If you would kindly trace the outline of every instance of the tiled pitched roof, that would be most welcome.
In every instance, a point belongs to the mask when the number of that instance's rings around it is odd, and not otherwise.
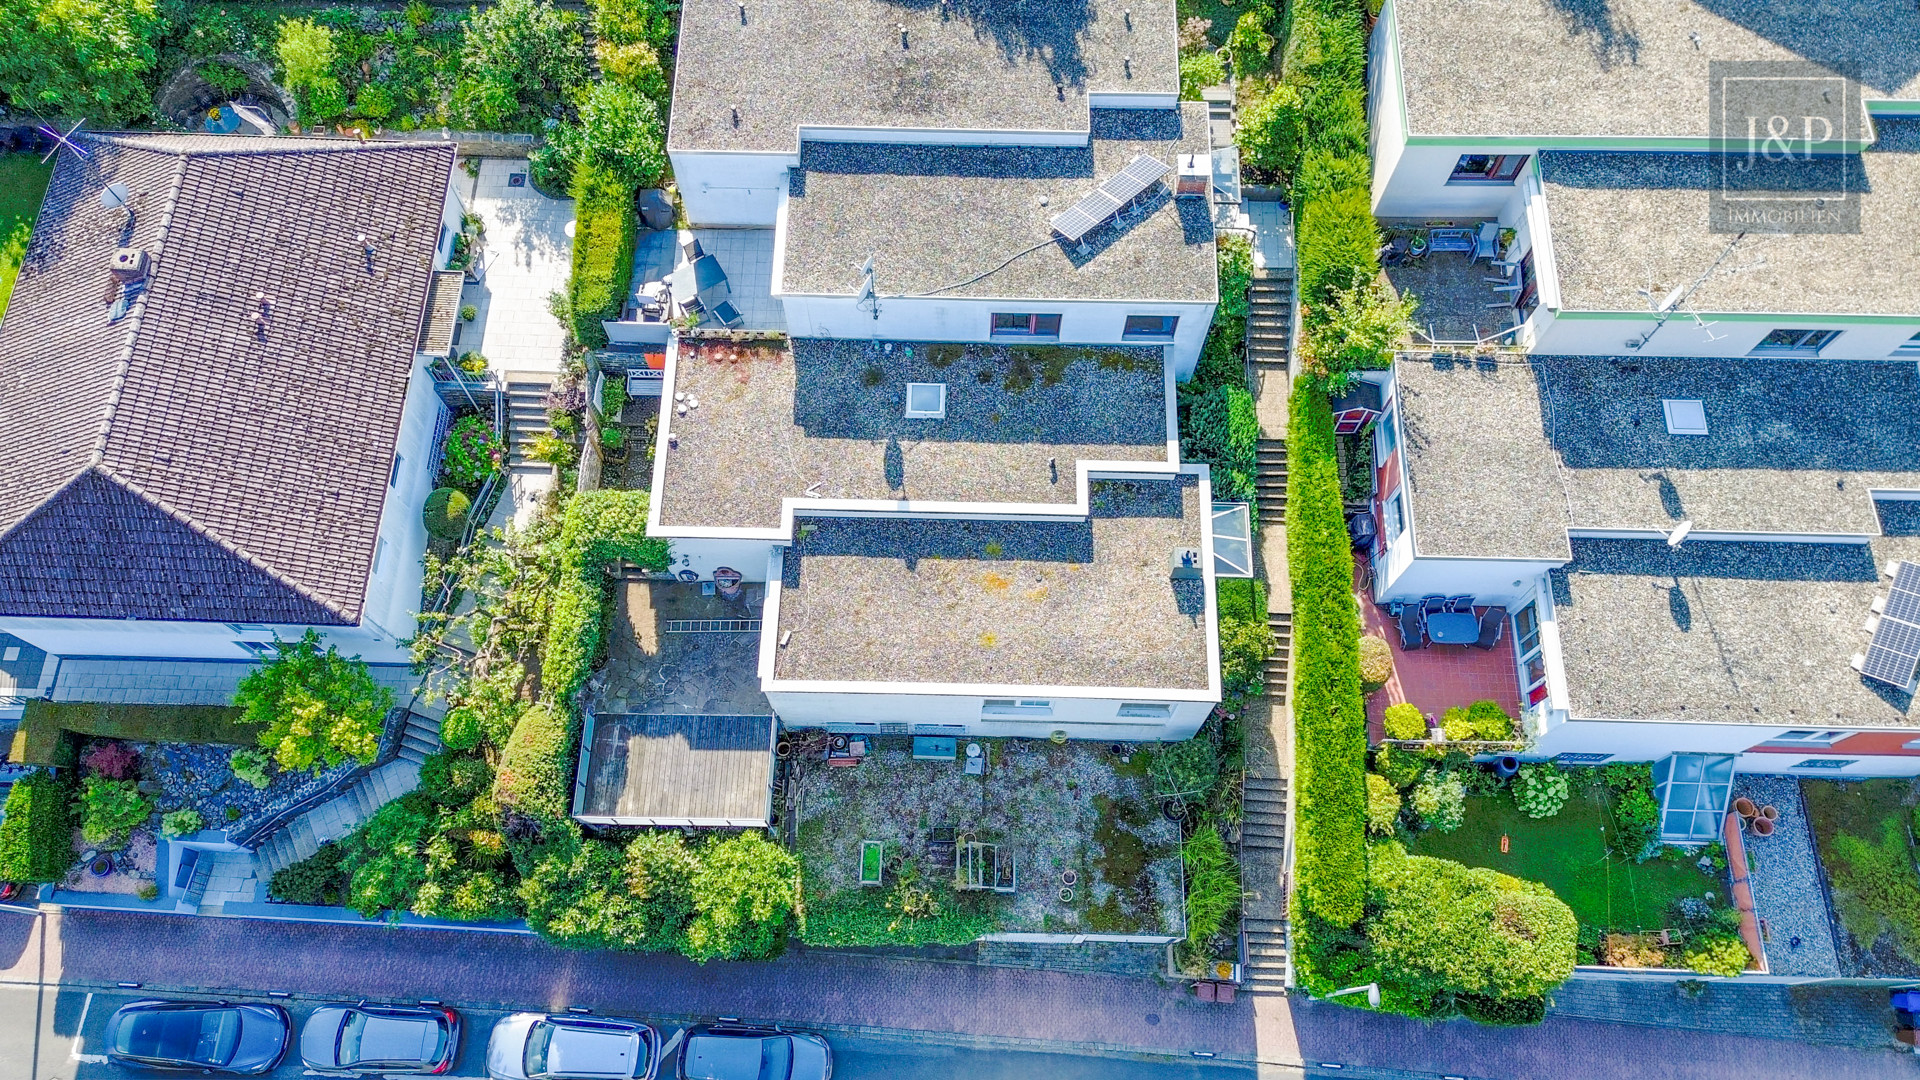
[[[293,139],[92,135],[89,159],[62,154],[0,332],[0,475],[19,479],[0,490],[0,612],[95,617],[351,623],[358,619],[369,575],[455,151],[450,145],[363,145]],[[149,250],[154,270],[123,318],[110,322],[108,260],[121,245]],[[100,190],[117,180],[133,192],[133,219],[99,205]],[[255,324],[258,292],[271,301],[265,327]]]

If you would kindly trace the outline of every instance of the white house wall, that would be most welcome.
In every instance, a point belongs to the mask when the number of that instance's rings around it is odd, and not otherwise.
[[[424,503],[434,487],[435,477],[427,472],[440,413],[445,409],[424,362],[417,360],[408,384],[397,447],[400,464],[396,482],[390,486],[381,517],[380,536],[387,548],[379,557],[365,597],[363,620],[385,631],[388,639],[412,638],[420,602],[428,538],[423,521]]]
[[[669,153],[687,219],[692,227],[773,227],[779,200],[788,183],[788,169],[798,164],[798,154],[674,150]]]
[[[795,336],[892,340],[975,342],[996,341],[1007,344],[1155,344],[1123,341],[1123,326],[1128,315],[1176,315],[1179,319],[1171,346],[1176,377],[1182,381],[1192,374],[1216,306],[1212,303],[1136,301],[1065,301],[1022,299],[981,299],[946,297],[880,297],[878,319],[870,308],[858,305],[852,296],[782,295],[789,332]],[[991,335],[991,316],[997,312],[1061,314],[1061,335],[1056,339],[1001,338]]]
[[[1376,599],[1383,602],[1393,600],[1415,600],[1428,595],[1472,595],[1480,604],[1496,604],[1513,609],[1519,601],[1535,592],[1541,574],[1564,564],[1558,561],[1433,558],[1414,557],[1377,591]],[[1404,533],[1400,541],[1408,540]]]
[[[1197,732],[1213,708],[1212,702],[1166,701],[1147,689],[1125,698],[1068,698],[1050,695],[1053,715],[1025,719],[981,718],[984,696],[795,691],[772,689],[765,694],[786,727],[823,727],[838,731],[877,731],[881,724],[904,724],[917,733],[919,724],[953,728],[936,734],[994,737],[1047,738],[1055,731],[1065,731],[1068,738],[1116,741],[1175,741],[1188,738]],[[1159,720],[1117,716],[1121,703],[1165,703],[1171,708],[1171,718]]]
[[[1654,762],[1675,753],[1738,754],[1738,772],[1804,775],[1829,778],[1836,776],[1920,776],[1920,757],[1862,755],[1854,764],[1841,769],[1794,769],[1798,762],[1821,755],[1744,751],[1794,729],[1783,725],[1648,722],[1620,720],[1573,720],[1551,726],[1523,756],[1529,760],[1544,760],[1562,754],[1611,754],[1616,761]],[[1820,726],[1812,721],[1806,727]]]
[[[1842,332],[1818,354],[1818,359],[1881,360],[1894,356],[1894,350],[1920,331],[1920,318],[1909,321],[1866,321],[1789,315],[1701,314],[1701,319],[1714,325],[1702,329],[1691,314],[1676,314],[1660,325],[1654,317],[1622,313],[1556,312],[1552,318],[1536,320],[1534,352],[1553,355],[1642,355],[1674,357],[1743,357],[1749,355],[1772,329],[1834,329]],[[1633,347],[1650,330],[1654,335],[1644,346]],[[1784,359],[1808,359],[1808,355],[1792,355]]]
[[[744,581],[766,581],[775,540],[691,537],[676,537],[670,540],[672,560],[670,570],[675,573],[691,570],[703,581],[712,580],[714,568],[725,566],[739,572]],[[714,499],[723,501],[727,496],[724,491],[716,491]]]
[[[1396,6],[1387,2],[1381,13],[1371,37],[1369,69],[1371,77],[1368,98],[1372,165],[1374,172],[1373,201],[1378,206],[1385,188],[1405,149],[1406,128],[1401,102],[1404,89],[1399,59]]]

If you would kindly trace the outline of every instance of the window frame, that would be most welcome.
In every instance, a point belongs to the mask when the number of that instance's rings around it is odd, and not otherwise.
[[[1791,766],[1794,769],[1815,769],[1831,771],[1837,771],[1857,763],[1859,759],[1850,759],[1834,757],[1818,757],[1805,759]]]
[[[1781,355],[1816,356],[1841,335],[1843,331],[1830,328],[1776,327],[1763,336],[1762,341],[1754,346],[1748,355]],[[1791,343],[1769,344],[1776,335],[1794,335]]]
[[[1446,185],[1483,186],[1511,186],[1515,184],[1530,160],[1531,154],[1474,154],[1460,154],[1446,181]],[[1488,164],[1484,171],[1467,170],[1466,166],[1469,160],[1484,160]]]
[[[1920,356],[1920,332],[1916,332],[1913,336],[1895,347],[1891,355],[1896,356]]]
[[[1374,442],[1375,468],[1384,467],[1398,448],[1397,421],[1397,411],[1394,404],[1389,404],[1374,425],[1375,435]]]
[[[1521,695],[1527,706],[1531,706],[1546,698],[1547,670],[1544,662],[1543,623],[1539,611],[1539,599],[1535,595],[1509,615],[1513,625],[1517,677]],[[1530,631],[1523,626],[1523,621],[1532,623]]]
[[[1405,506],[1401,491],[1397,489],[1382,504],[1382,532],[1385,545],[1391,547],[1406,531]]]
[[[1050,717],[1053,713],[1051,700],[1040,699],[997,698],[985,698],[981,707],[982,719],[1013,719]]]
[[[1141,702],[1123,702],[1115,715],[1119,718],[1133,718],[1169,720],[1172,716],[1172,705],[1165,703]]]
[[[904,409],[904,419],[945,419],[947,411],[947,383],[910,382],[905,384]],[[922,409],[916,410],[913,405],[913,391],[921,387],[937,387],[939,392],[938,408],[931,410]]]
[[[1124,318],[1122,336],[1122,341],[1161,342],[1170,342],[1175,339],[1180,317],[1175,315],[1130,314]],[[1132,328],[1135,320],[1155,320],[1165,325],[1165,330],[1137,330]]]
[[[1826,729],[1795,729],[1770,737],[1763,745],[1780,746],[1829,747],[1853,734],[1853,731]]]
[[[990,314],[990,337],[1046,339],[1058,339],[1061,333],[1062,315],[1057,313],[994,312]],[[1009,325],[1003,328],[1002,320],[1025,319],[1026,325],[1024,329]]]
[[[405,460],[404,454],[396,453],[390,471],[389,489],[397,486]]]

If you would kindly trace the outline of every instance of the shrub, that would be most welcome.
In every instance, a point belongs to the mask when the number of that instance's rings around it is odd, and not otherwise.
[[[47,770],[35,770],[15,782],[8,793],[0,826],[0,881],[31,883],[59,881],[63,877],[75,857],[71,838],[70,792],[67,784]]]
[[[345,88],[339,80],[331,76],[324,76],[296,95],[296,100],[300,106],[303,120],[315,123],[329,123],[343,115],[348,110],[348,98]]]
[[[1243,358],[1249,301],[1248,292],[1252,279],[1251,243],[1243,236],[1226,234],[1216,240],[1216,257],[1219,299],[1193,375],[1181,388],[1181,403],[1183,412],[1193,398],[1213,387],[1231,385],[1246,388],[1246,372]]]
[[[1381,746],[1375,753],[1375,768],[1378,774],[1385,778],[1398,789],[1404,790],[1416,784],[1426,771],[1426,764],[1417,753],[1390,744]]]
[[[1427,720],[1419,708],[1413,704],[1403,702],[1388,707],[1383,713],[1383,725],[1388,738],[1413,741],[1426,739],[1429,733]]]
[[[161,834],[166,837],[178,837],[197,833],[205,827],[205,820],[198,811],[191,809],[180,809],[162,815]]]
[[[507,662],[492,669],[484,676],[471,679],[451,699],[451,706],[441,725],[440,738],[447,749],[468,750],[484,744],[497,748],[504,747],[510,738],[515,724],[525,707],[518,690],[525,679],[525,671],[518,663]]]
[[[386,910],[405,911],[428,873],[420,848],[434,820],[432,804],[423,793],[415,792],[381,806],[351,838],[341,866],[350,878],[343,903],[369,919]]]
[[[1393,783],[1382,776],[1369,773],[1366,778],[1367,788],[1367,828],[1370,833],[1383,836],[1392,834],[1397,824],[1402,804],[1401,796]]]
[[[140,793],[134,781],[92,776],[84,779],[81,799],[82,809],[82,834],[86,842],[97,847],[118,848],[126,842],[132,829],[146,823],[153,811],[152,800]]]
[[[122,742],[111,740],[95,742],[81,755],[80,764],[95,775],[117,780],[136,779],[139,756],[133,748]]]
[[[264,789],[271,783],[269,770],[270,762],[268,755],[258,749],[246,748],[237,748],[229,756],[229,767],[235,777],[247,783],[257,790]]]
[[[676,22],[674,13],[679,5],[673,0],[590,0],[595,32],[600,42],[620,45],[644,44],[656,49],[665,49],[673,39]]]
[[[1564,772],[1551,764],[1527,764],[1522,766],[1514,782],[1513,789],[1516,804],[1522,813],[1533,819],[1550,818],[1558,814],[1568,799],[1570,792],[1570,783]]]
[[[541,677],[542,689],[555,700],[569,701],[588,676],[602,640],[604,611],[602,602],[605,565],[619,558],[645,568],[659,570],[669,565],[669,542],[646,536],[647,492],[601,489],[580,494],[568,502],[559,537],[560,575],[549,610]]]
[[[1374,846],[1369,900],[1375,912],[1367,925],[1374,953],[1395,981],[1419,993],[1510,1000],[1542,996],[1572,975],[1578,926],[1572,911],[1545,886],[1483,868],[1471,868],[1446,860],[1408,855],[1392,841]]]
[[[1180,99],[1194,101],[1201,100],[1202,90],[1226,82],[1226,68],[1219,55],[1212,51],[1199,51],[1181,54],[1179,61],[1180,83]]]
[[[1266,183],[1285,184],[1293,180],[1300,161],[1303,120],[1301,99],[1297,90],[1284,84],[1274,86],[1252,103],[1243,115],[1235,133],[1235,139],[1250,177]]]
[[[1490,700],[1480,700],[1468,707],[1468,715],[1477,738],[1486,741],[1512,741],[1515,735],[1514,720],[1497,702]]]
[[[685,954],[699,962],[715,959],[768,959],[780,954],[795,926],[800,904],[800,876],[798,860],[757,832],[748,832],[709,843],[701,850],[701,866],[692,879],[692,896],[695,913],[686,930]]]
[[[442,487],[430,493],[424,505],[423,516],[426,530],[430,536],[443,541],[458,542],[464,533],[467,515],[471,506],[471,499],[459,489]]]
[[[1753,959],[1745,943],[1738,934],[1704,934],[1689,942],[1683,952],[1682,961],[1685,967],[1706,974],[1734,978],[1744,972]]]
[[[1230,915],[1239,909],[1242,897],[1239,867],[1228,850],[1218,830],[1210,825],[1203,825],[1182,845],[1182,858],[1186,873],[1187,894],[1186,899],[1187,940],[1198,946],[1220,933]]]
[[[395,98],[391,90],[378,82],[369,82],[361,87],[355,96],[354,111],[360,116],[377,122],[386,120],[401,105]]]
[[[233,697],[246,723],[266,725],[258,737],[260,747],[270,750],[282,769],[314,768],[316,772],[344,761],[370,762],[376,754],[386,715],[392,704],[392,692],[374,681],[364,660],[342,657],[334,645],[320,653],[318,632],[310,630],[297,642],[275,641],[277,655],[245,676]]]
[[[1227,385],[1204,391],[1190,401],[1187,421],[1182,427],[1183,458],[1190,461],[1205,462],[1213,466],[1213,488],[1217,498],[1253,502],[1258,441],[1260,430],[1253,397],[1242,385]]]
[[[538,705],[523,712],[503,752],[494,787],[494,798],[501,809],[549,821],[565,819],[570,811],[570,786],[574,733],[564,713],[548,705]]]
[[[341,844],[329,841],[320,845],[312,856],[276,871],[269,881],[268,890],[271,897],[281,902],[304,905],[331,906],[340,904],[345,896],[350,877],[341,865],[346,853]]]
[[[1394,349],[1409,337],[1416,303],[1412,298],[1396,299],[1377,281],[1361,279],[1367,268],[1360,268],[1351,287],[1336,287],[1320,310],[1321,330],[1305,339],[1304,369],[1326,377],[1341,377],[1358,370],[1390,367]]]
[[[1489,998],[1478,995],[1462,994],[1455,996],[1454,1003],[1463,1015],[1480,1024],[1496,1026],[1530,1026],[1544,1023],[1548,999],[1543,995],[1509,998]]]
[[[1659,810],[1652,791],[1651,766],[1632,762],[1603,766],[1599,771],[1603,781],[1614,796],[1613,811],[1613,849],[1619,854],[1637,859],[1649,850],[1657,833]]]
[[[1152,750],[1148,768],[1156,793],[1163,797],[1178,797],[1190,802],[1203,800],[1219,776],[1219,759],[1210,741],[1204,734],[1180,741],[1157,744]]]
[[[276,46],[276,54],[280,62],[283,81],[288,88],[297,91],[310,90],[321,81],[330,78],[335,56],[334,30],[309,19],[288,19],[280,23]]]
[[[1371,279],[1376,270],[1379,235],[1372,213],[1370,191],[1367,187],[1343,188],[1302,204],[1296,238],[1299,293],[1311,331],[1317,332],[1323,317],[1330,316],[1337,296]],[[1323,353],[1340,348],[1339,343],[1315,344],[1309,332],[1306,347]]]
[[[1273,9],[1263,4],[1256,4],[1243,12],[1235,23],[1226,43],[1226,49],[1232,55],[1235,75],[1242,79],[1269,70],[1275,42],[1267,27],[1275,20]]]
[[[1442,773],[1425,777],[1413,789],[1412,806],[1424,825],[1442,832],[1453,832],[1465,822],[1465,790],[1463,782],[1456,776]]]
[[[568,948],[664,951],[680,947],[685,926],[692,914],[692,881],[700,866],[697,856],[675,833],[641,833],[623,850],[611,843],[581,838],[575,830],[567,830],[545,849],[520,888],[530,926],[546,940]]]
[[[1442,716],[1441,725],[1442,732],[1448,741],[1468,741],[1475,738],[1476,730],[1466,708],[1458,705],[1447,709]]]
[[[199,74],[218,94],[230,97],[237,95],[248,87],[250,79],[246,72],[226,63],[216,61],[203,64],[197,69]]]
[[[1266,677],[1265,662],[1274,646],[1273,632],[1264,620],[1223,616],[1218,620],[1223,687],[1229,695],[1247,696],[1258,693],[1264,685]]]
[[[1384,686],[1391,677],[1393,670],[1393,654],[1391,646],[1385,639],[1376,635],[1364,635],[1359,640],[1358,649],[1361,679],[1364,692],[1370,693]]]
[[[471,804],[475,798],[490,794],[494,784],[493,769],[484,758],[475,755],[444,750],[427,757],[420,765],[419,789],[436,805],[446,807],[459,807]]]
[[[527,117],[563,103],[571,90],[587,81],[584,45],[573,12],[557,10],[543,0],[502,0],[477,11],[468,22],[464,42],[463,70],[469,73],[468,107],[478,104],[494,119]]]
[[[477,414],[469,414],[454,422],[446,438],[442,461],[442,476],[447,483],[457,487],[476,487],[500,469],[505,459],[505,450],[491,423]]]
[[[581,142],[578,166],[589,166],[606,172],[625,185],[629,201],[634,188],[658,186],[667,170],[662,112],[655,98],[624,82],[602,81],[594,84],[580,107]]]
[[[598,165],[584,165],[576,170],[570,188],[576,203],[576,224],[568,299],[572,333],[577,342],[591,348],[603,347],[607,341],[602,321],[621,317],[631,284],[633,257],[638,237],[638,219],[633,206],[634,183]]]
[[[110,126],[144,114],[150,106],[152,90],[143,82],[155,63],[154,43],[164,22],[155,0],[129,0],[123,3],[104,0],[11,0],[0,7],[0,94],[22,115],[13,122],[24,122],[24,113],[73,118],[88,117],[97,127]]]

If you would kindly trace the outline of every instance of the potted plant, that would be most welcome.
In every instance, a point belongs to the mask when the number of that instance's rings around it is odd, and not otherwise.
[[[1429,245],[1428,233],[1424,230],[1416,230],[1409,242],[1409,255],[1416,258],[1424,256],[1427,252]]]
[[[472,322],[477,316],[477,307],[472,304],[466,304],[461,307],[459,313],[460,319],[464,322]]]
[[[883,842],[867,840],[861,843],[860,885],[865,886],[878,886],[882,883],[883,869]]]

